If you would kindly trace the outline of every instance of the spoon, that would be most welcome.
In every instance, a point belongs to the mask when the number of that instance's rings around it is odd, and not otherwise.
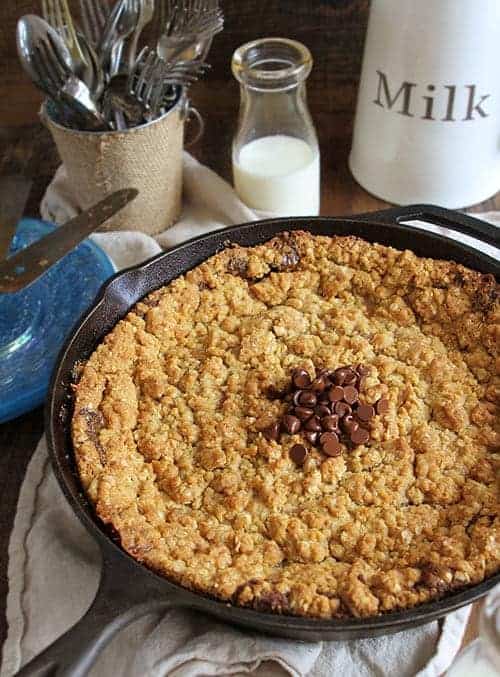
[[[92,72],[92,77],[89,83],[89,88],[93,96],[96,100],[100,99],[103,93],[105,85],[105,76],[96,52],[93,46],[83,34],[78,33],[78,36],[82,50],[87,58]]]
[[[53,29],[41,18],[33,15],[24,17],[19,21],[17,33],[19,54],[23,65],[27,73],[35,84],[54,101],[64,103],[74,111],[80,117],[85,119],[91,129],[106,128],[106,121],[98,109],[95,99],[86,84],[75,75],[72,69],[73,63],[64,42],[57,32]]]
[[[109,72],[111,78],[123,72],[127,73],[129,69],[128,63],[124,63],[123,54],[125,45],[128,39],[132,37],[136,31],[141,17],[141,0],[127,0],[121,16],[116,25],[115,36],[115,41],[111,53]]]
[[[48,37],[51,38],[54,44],[58,44],[59,57],[68,69],[72,70],[72,60],[70,52],[55,30],[48,25],[42,18],[36,15],[25,15],[18,21],[17,28],[17,44],[18,54],[22,65],[25,71],[32,81],[38,88],[47,93],[46,87],[45,83],[41,81],[40,74],[35,54],[34,46],[40,43],[41,39],[45,41]]]
[[[139,15],[135,30],[127,42],[125,49],[125,54],[122,60],[122,67],[125,73],[129,73],[133,70],[137,57],[137,50],[139,39],[146,25],[148,25],[152,20],[154,16],[154,0],[141,0],[139,4]]]

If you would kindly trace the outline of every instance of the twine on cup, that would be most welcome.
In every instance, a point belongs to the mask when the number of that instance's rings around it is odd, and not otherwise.
[[[116,190],[133,187],[139,190],[139,196],[106,224],[101,230],[137,230],[150,235],[158,234],[175,223],[181,211],[182,187],[182,154],[184,142],[184,126],[187,118],[193,113],[200,127],[193,144],[203,133],[203,121],[197,110],[191,107],[183,92],[175,106],[156,120],[140,126],[123,131],[86,132],[67,128],[55,121],[45,102],[42,108],[40,117],[51,133],[67,173],[69,184],[82,209],[86,209]]]

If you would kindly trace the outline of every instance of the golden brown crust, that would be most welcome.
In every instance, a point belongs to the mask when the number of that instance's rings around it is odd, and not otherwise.
[[[296,231],[254,248],[230,247],[139,303],[113,330],[91,356],[77,385],[72,430],[75,453],[82,483],[100,518],[118,532],[123,548],[141,562],[185,586],[238,604],[311,617],[366,616],[413,606],[480,580],[500,570],[500,469],[498,414],[500,395],[500,307],[496,280],[451,262],[436,261],[350,237],[321,237]],[[284,387],[294,366],[310,370],[361,362],[372,367],[363,398],[372,403],[384,394],[391,404],[388,416],[373,418],[370,444],[328,459],[315,449],[300,469],[289,459],[288,450],[300,437],[283,435],[279,443],[266,440],[260,431],[280,416],[284,403],[266,398],[268,386]]]

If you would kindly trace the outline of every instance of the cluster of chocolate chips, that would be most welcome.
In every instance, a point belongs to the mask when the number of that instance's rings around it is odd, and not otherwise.
[[[370,369],[360,364],[356,366],[345,366],[334,370],[322,369],[313,380],[305,369],[295,369],[292,373],[291,384],[286,393],[270,393],[284,398],[289,404],[289,408],[280,421],[274,423],[262,432],[268,440],[278,440],[283,432],[293,435],[300,432],[311,445],[320,447],[326,456],[337,456],[341,454],[343,444],[350,447],[368,443],[370,436],[367,423],[377,414],[385,414],[388,410],[388,399],[382,398],[373,406],[360,401],[360,392]],[[308,448],[301,444],[295,444],[290,451],[290,457],[299,465],[303,465],[308,455]]]

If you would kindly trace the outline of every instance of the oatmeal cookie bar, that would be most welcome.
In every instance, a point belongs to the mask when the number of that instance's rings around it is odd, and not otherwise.
[[[326,237],[293,231],[254,248],[230,247],[139,302],[92,353],[76,386],[72,433],[76,462],[84,489],[101,520],[116,531],[124,549],[140,562],[186,587],[253,608],[312,617],[370,616],[416,605],[482,580],[500,570],[500,461],[498,408],[500,396],[500,305],[496,280],[451,262],[428,259],[352,237]],[[360,363],[369,366],[362,396],[368,405],[388,399],[388,413],[370,420],[370,441],[329,458],[313,447],[300,467],[290,458],[290,448],[304,440],[293,433],[269,440],[262,432],[283,416],[286,405],[268,394],[286,387],[293,369],[306,369],[313,377],[320,369]]]

